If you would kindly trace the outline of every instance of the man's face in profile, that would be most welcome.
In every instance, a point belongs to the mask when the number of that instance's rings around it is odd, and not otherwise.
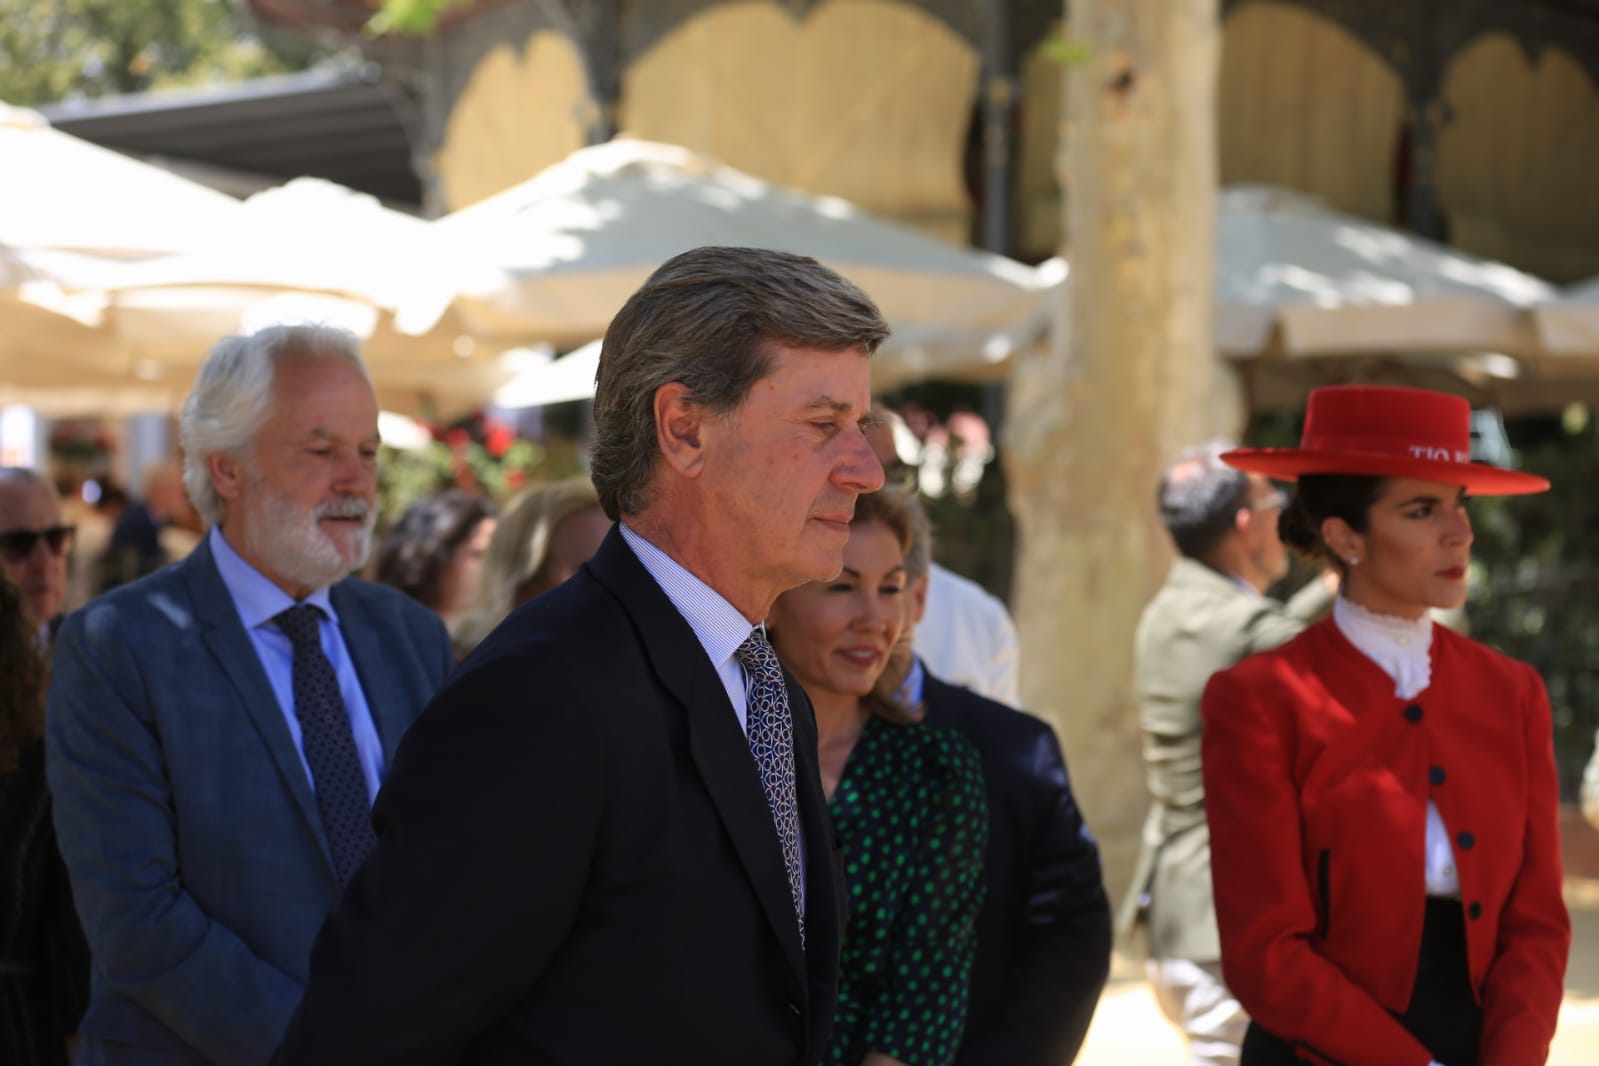
[[[770,373],[756,382],[741,406],[718,419],[706,460],[706,490],[715,497],[736,551],[745,556],[742,569],[782,588],[835,576],[840,569],[857,495],[881,488],[884,474],[861,428],[870,406],[870,360],[860,348],[833,352],[776,346]]]

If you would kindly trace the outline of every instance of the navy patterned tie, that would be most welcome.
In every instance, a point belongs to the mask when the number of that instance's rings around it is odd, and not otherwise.
[[[756,628],[734,654],[751,678],[748,695],[747,722],[748,743],[757,766],[782,849],[802,945],[804,941],[804,914],[792,723],[786,687],[775,651],[760,628]]]
[[[293,647],[292,684],[295,713],[301,725],[304,756],[310,768],[319,811],[331,850],[338,884],[346,884],[376,841],[371,824],[369,796],[336,673],[322,650],[319,630],[320,608],[304,603],[279,613],[273,621],[288,636]]]

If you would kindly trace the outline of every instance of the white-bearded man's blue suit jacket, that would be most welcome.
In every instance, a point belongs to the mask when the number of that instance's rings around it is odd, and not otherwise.
[[[271,682],[206,540],[185,560],[95,600],[67,619],[56,644],[47,718],[47,764],[60,843],[93,959],[90,1005],[80,1027],[79,1066],[172,1066],[207,1063],[254,1066],[268,1059],[301,997],[313,939],[340,892],[312,787]],[[388,765],[402,735],[454,666],[442,621],[398,591],[351,578],[332,585],[329,598]]]

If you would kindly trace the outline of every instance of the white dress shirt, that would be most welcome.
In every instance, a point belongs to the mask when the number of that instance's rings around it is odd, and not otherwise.
[[[934,563],[930,568],[926,611],[914,634],[913,649],[936,677],[1012,707],[1019,707],[1019,651],[1015,627],[1003,603],[981,586]]]
[[[1395,681],[1395,695],[1403,699],[1412,698],[1427,688],[1431,680],[1430,648],[1434,623],[1428,614],[1415,621],[1372,612],[1339,596],[1334,605],[1333,616],[1341,632],[1359,650],[1383,669]],[[1458,873],[1449,833],[1435,804],[1429,800],[1426,814],[1425,869],[1426,895],[1458,899],[1460,893]]]

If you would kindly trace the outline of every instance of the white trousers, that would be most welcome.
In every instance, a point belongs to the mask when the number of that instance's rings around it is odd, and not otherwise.
[[[1189,1066],[1238,1066],[1241,1044],[1249,1022],[1246,1014],[1224,984],[1219,963],[1202,963],[1181,959],[1151,959],[1146,961],[1146,975],[1158,1004],[1165,1016],[1184,1033],[1190,1048]]]

